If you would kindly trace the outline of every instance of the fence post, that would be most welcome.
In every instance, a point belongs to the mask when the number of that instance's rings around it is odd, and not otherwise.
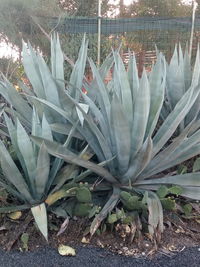
[[[100,66],[101,49],[101,8],[102,0],[98,0],[98,37],[97,52],[97,65]]]
[[[190,59],[192,55],[192,50],[193,42],[194,32],[195,20],[196,10],[198,5],[196,1],[197,0],[193,0],[192,5],[193,9],[192,16],[192,24],[191,33],[190,40],[189,53]]]
[[[143,70],[145,66],[144,67],[145,59],[145,54],[146,54],[145,50],[143,50],[139,53],[138,64],[138,71],[139,77],[141,77],[143,72]]]

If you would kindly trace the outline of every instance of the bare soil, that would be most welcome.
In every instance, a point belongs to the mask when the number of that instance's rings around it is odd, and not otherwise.
[[[167,213],[165,216],[165,230],[162,236],[161,243],[157,244],[150,239],[148,234],[143,234],[140,238],[136,236],[132,242],[130,242],[130,237],[125,235],[123,231],[113,229],[113,231],[107,231],[100,235],[94,235],[92,239],[87,236],[86,235],[83,241],[83,234],[88,228],[90,222],[84,219],[76,218],[76,220],[71,219],[65,231],[57,237],[59,229],[64,221],[64,219],[57,218],[53,215],[49,215],[49,237],[48,246],[58,249],[59,244],[63,244],[71,246],[83,245],[84,246],[90,245],[96,247],[106,248],[111,251],[119,254],[138,257],[143,256],[152,256],[158,251],[166,256],[183,250],[187,247],[193,247],[199,245],[200,239],[200,223],[199,219],[190,219],[190,220],[182,218],[181,219],[172,213]],[[28,251],[33,251],[39,248],[46,247],[47,242],[38,231],[32,218],[30,213],[24,212],[22,217],[17,220],[12,220],[5,216],[0,220],[0,249],[7,250],[17,250],[24,251],[23,244],[21,240],[21,235],[25,232],[29,234],[28,247]]]

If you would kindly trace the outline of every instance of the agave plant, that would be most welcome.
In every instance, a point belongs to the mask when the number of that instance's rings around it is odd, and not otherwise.
[[[45,204],[42,202],[44,201],[46,185],[48,180],[50,168],[50,158],[48,152],[43,144],[40,148],[38,152],[37,149],[31,141],[21,123],[17,120],[17,126],[15,126],[9,118],[5,115],[10,136],[22,169],[24,171],[21,171],[12,158],[2,141],[0,141],[0,153],[1,155],[0,164],[3,174],[0,178],[0,184],[20,200],[26,203],[28,205],[23,205],[22,208],[26,208],[30,207],[38,227],[47,240],[47,220]],[[7,209],[2,208],[1,207],[2,211]],[[18,206],[17,209],[21,209]]]
[[[63,102],[62,94],[65,87],[64,76],[64,71],[63,67],[64,57],[60,47],[59,38],[55,35],[53,35],[51,43],[51,71],[48,67],[41,55],[35,52],[30,44],[23,43],[23,64],[26,75],[30,82],[31,87],[19,81],[18,85],[20,89],[18,92],[15,88],[7,79],[3,74],[1,74],[0,85],[0,94],[12,108],[4,107],[5,111],[17,117],[23,126],[30,132],[32,128],[32,119],[33,107],[35,107],[40,119],[42,118],[43,112],[53,131],[54,136],[59,142],[64,142],[63,136],[68,135],[71,129],[70,123],[65,129],[58,127],[61,123],[67,124],[66,120],[54,112],[49,108],[41,105],[29,96],[35,96],[44,99],[61,108],[67,104]],[[83,46],[82,44],[77,62],[76,63],[71,74],[70,82],[78,87],[82,86],[82,81],[84,76],[84,72],[86,61],[86,55],[84,55]],[[87,46],[87,42],[85,38],[83,43]],[[68,110],[70,113],[70,108],[68,105]],[[1,131],[3,131],[3,127],[1,127]],[[3,134],[7,134],[5,130]]]
[[[52,39],[52,72],[42,58],[34,52],[30,45],[23,48],[25,70],[33,87],[34,92],[21,85],[22,89],[28,100],[14,91],[14,98],[11,92],[10,85],[4,78],[0,88],[2,94],[14,108],[14,112],[23,123],[30,120],[32,110],[30,106],[34,105],[40,118],[42,113],[44,113],[54,133],[55,140],[61,141],[60,134],[66,136],[72,127],[77,128],[76,137],[86,141],[98,159],[99,164],[81,158],[72,150],[63,145],[41,136],[36,131],[31,139],[37,144],[45,146],[48,152],[53,155],[74,165],[80,166],[87,169],[76,179],[82,179],[92,172],[104,178],[106,189],[112,188],[112,193],[108,198],[107,202],[100,212],[95,218],[91,226],[90,231],[93,235],[103,219],[110,213],[120,200],[121,191],[134,192],[143,196],[149,211],[149,230],[152,235],[163,231],[163,216],[161,203],[154,191],[162,185],[177,185],[182,187],[181,195],[189,198],[200,199],[200,186],[199,173],[163,176],[163,171],[169,169],[190,158],[199,154],[200,126],[199,121],[192,121],[184,128],[179,136],[173,139],[173,134],[190,111],[199,96],[200,87],[198,83],[191,83],[189,88],[185,91],[161,124],[159,120],[163,106],[165,93],[167,68],[163,54],[159,54],[157,62],[148,76],[144,70],[141,80],[138,76],[135,57],[131,56],[127,72],[120,56],[117,51],[108,57],[101,67],[97,69],[93,61],[89,59],[94,79],[90,86],[84,79],[84,72],[87,55],[87,42],[84,38],[78,59],[75,65],[69,82],[64,82],[63,58],[58,39]],[[107,84],[103,81],[108,70],[114,63],[114,71],[112,80]],[[20,105],[24,100],[26,104],[27,113],[22,112]],[[87,94],[82,93],[82,85],[86,88]]]
[[[84,120],[77,125],[77,129],[90,146],[98,158],[99,162],[107,162],[106,168],[89,161],[78,158],[73,152],[54,142],[35,137],[31,138],[38,144],[44,142],[49,153],[70,163],[86,168],[104,178],[107,184],[111,185],[114,191],[101,211],[95,218],[91,226],[90,231],[93,235],[101,222],[113,209],[120,200],[120,194],[122,190],[143,194],[149,211],[149,232],[153,235],[158,229],[158,233],[163,231],[163,217],[162,206],[158,197],[153,191],[158,189],[162,185],[177,185],[182,187],[181,195],[194,199],[200,199],[200,184],[199,173],[163,176],[162,172],[199,154],[200,126],[199,121],[192,122],[185,127],[179,136],[173,139],[173,134],[193,106],[199,95],[200,85],[192,83],[189,89],[184,93],[162,124],[158,123],[164,100],[166,81],[166,61],[160,52],[157,62],[148,78],[145,69],[140,80],[138,76],[135,57],[131,56],[127,72],[118,51],[113,53],[115,67],[112,81],[107,85],[104,81],[103,69],[98,70],[90,58],[89,62],[94,76],[93,88],[87,87],[87,94],[82,93],[79,85],[70,83],[62,98],[66,105],[61,108],[41,98],[34,98],[34,100],[48,107],[71,123],[75,123],[68,111],[68,106],[75,111],[79,110]],[[89,110],[87,114],[80,105],[79,94],[83,103],[89,106]]]
[[[12,212],[10,211],[30,208],[40,231],[47,240],[47,215],[45,202],[49,195],[55,190],[59,190],[65,182],[77,173],[77,168],[74,166],[66,166],[61,171],[62,162],[57,159],[51,159],[43,143],[39,148],[31,141],[29,136],[19,120],[14,117],[16,122],[14,125],[11,118],[10,119],[5,113],[4,116],[13,148],[15,152],[15,160],[6,148],[2,141],[0,141],[0,165],[2,172],[0,176],[0,185],[22,202],[26,204],[20,205],[22,206],[4,207],[0,208],[0,212]],[[48,140],[53,141],[51,129],[44,114],[41,123],[35,109],[33,109],[32,124],[32,134],[42,137]],[[69,145],[71,139],[73,134],[73,128],[71,133],[67,138],[65,145]]]
[[[179,46],[176,45],[173,55],[169,64],[167,64],[166,87],[166,91],[165,100],[162,108],[161,115],[164,121],[174,108],[183,95],[191,86],[191,85],[196,86],[199,84],[200,72],[200,67],[199,69],[200,61],[199,47],[198,45],[194,67],[192,72],[191,62],[191,58],[190,58],[187,44],[185,51],[184,56],[180,43]],[[199,119],[199,114],[200,108],[199,101],[200,97],[199,96],[193,106],[179,126],[179,133],[193,120],[197,117]]]
[[[60,48],[59,40],[54,34],[51,44],[51,72],[41,56],[36,54],[31,46],[23,43],[23,63],[26,74],[33,86],[29,88],[27,84],[19,83],[20,90],[18,92],[13,85],[1,73],[0,88],[0,94],[7,102],[9,106],[2,103],[0,109],[0,117],[5,111],[11,117],[18,121],[18,125],[17,129],[9,118],[5,116],[6,120],[2,120],[0,127],[0,134],[4,135],[11,138],[11,142],[16,154],[16,157],[22,167],[23,173],[20,177],[21,181],[25,179],[27,183],[26,187],[30,192],[32,200],[29,198],[29,204],[40,203],[45,200],[48,194],[53,192],[51,187],[56,178],[55,190],[59,190],[66,181],[75,173],[77,173],[77,166],[64,166],[63,175],[59,174],[57,180],[57,174],[63,164],[63,160],[56,159],[50,162],[52,167],[49,171],[48,179],[44,179],[43,197],[36,195],[32,195],[38,189],[34,189],[35,182],[29,183],[37,178],[30,177],[27,168],[37,164],[37,159],[39,156],[39,150],[29,139],[28,134],[32,133],[33,135],[42,136],[52,140],[54,138],[58,141],[63,143],[67,146],[71,145],[71,140],[72,136],[82,140],[82,138],[71,125],[64,119],[53,112],[48,108],[44,107],[32,99],[27,97],[32,96],[42,97],[61,107],[62,107],[62,96],[58,95],[57,87],[64,88],[63,54]],[[24,132],[25,139],[29,145],[26,154],[21,154],[19,147],[22,141],[18,145],[17,134],[20,128]],[[14,194],[18,192],[17,196],[21,199],[25,201],[24,197],[19,195],[22,190],[18,187],[16,191],[11,190]],[[75,78],[75,69],[72,73],[71,83]],[[58,127],[61,122],[65,124],[65,128]],[[78,60],[84,65],[83,59],[79,56]],[[87,153],[87,149],[82,151],[83,156]],[[12,160],[7,152],[8,160]],[[4,182],[4,178],[2,173],[1,177]],[[3,143],[1,143],[3,149],[5,150]],[[39,124],[42,120],[42,126]],[[43,145],[42,151],[45,150]],[[21,139],[19,133],[19,141]],[[41,176],[38,181],[43,178]],[[6,182],[2,184],[6,186]],[[45,210],[43,204],[43,212]],[[12,210],[9,206],[8,210]],[[79,76],[80,78],[80,69],[79,71]],[[34,169],[36,170],[36,165]],[[2,211],[7,209],[2,209]]]
[[[53,140],[53,138],[68,147],[72,145],[71,139],[83,140],[82,136],[78,133],[75,126],[55,112],[51,108],[42,105],[32,97],[40,97],[62,108],[66,106],[70,116],[77,119],[84,119],[77,108],[74,115],[70,106],[70,102],[63,97],[65,85],[64,81],[63,56],[60,46],[59,39],[54,35],[51,44],[51,72],[39,53],[38,55],[30,45],[23,44],[23,63],[26,74],[30,81],[32,86],[31,88],[24,84],[19,82],[20,87],[20,91],[16,91],[14,86],[2,75],[0,83],[0,93],[10,106],[1,105],[0,115],[6,112],[10,115],[7,117],[5,113],[5,123],[0,125],[0,132],[4,135],[11,139],[11,143],[16,155],[16,159],[19,164],[23,174],[20,174],[17,166],[1,141],[0,155],[2,155],[1,166],[1,185],[26,204],[18,207],[4,207],[0,209],[0,212],[10,211],[18,209],[31,208],[39,228],[47,239],[46,210],[44,202],[49,206],[49,198],[54,203],[62,194],[55,197],[54,192],[59,190],[62,186],[79,172],[77,165],[68,165],[63,167],[63,160],[57,159],[51,159],[51,165],[48,164],[49,157],[43,144],[39,149],[33,144],[29,138],[30,134]],[[86,51],[87,41],[84,39],[79,55],[78,59],[71,74],[70,83],[74,84],[79,87],[82,85],[86,60],[86,54],[82,53]],[[88,147],[82,145],[76,154],[85,159],[89,159],[93,154],[90,153]],[[40,168],[40,164],[44,164],[44,171],[46,167],[46,177],[43,177],[43,171],[39,174],[36,170]],[[9,173],[6,172],[5,164],[12,166]],[[38,188],[36,181],[43,183],[43,188]],[[84,110],[88,110],[88,105],[80,104]],[[16,172],[18,173],[18,178],[14,179],[15,175],[10,175]],[[81,175],[79,175],[76,181],[81,182]],[[14,125],[9,116],[13,118],[16,122]],[[64,194],[67,198],[66,191],[61,190]],[[77,91],[77,99],[81,93]],[[87,173],[82,176],[86,177]],[[75,151],[75,146],[72,150]],[[3,155],[5,152],[6,158]]]

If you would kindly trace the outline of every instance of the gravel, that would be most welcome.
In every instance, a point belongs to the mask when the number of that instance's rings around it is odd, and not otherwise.
[[[63,266],[78,267],[90,267],[94,266],[103,267],[123,267],[123,266],[127,267],[131,266],[138,267],[156,267],[160,266],[165,267],[179,266],[184,267],[195,267],[200,266],[200,248],[196,247],[192,248],[188,248],[181,252],[173,256],[167,256],[159,254],[152,260],[144,258],[136,258],[124,256],[116,255],[104,249],[99,248],[83,247],[76,247],[76,256],[72,257],[60,256],[56,250],[48,247],[44,247],[33,252],[21,252],[15,251],[7,252],[0,250],[0,267],[33,267],[59,267]]]

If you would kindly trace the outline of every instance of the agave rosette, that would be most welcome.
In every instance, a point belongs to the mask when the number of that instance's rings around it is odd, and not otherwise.
[[[115,206],[119,200],[121,190],[135,190],[141,193],[148,191],[147,203],[149,211],[149,228],[152,235],[157,227],[162,231],[162,208],[159,200],[152,190],[156,190],[162,185],[178,185],[182,187],[182,196],[200,200],[200,184],[199,173],[195,173],[156,178],[165,171],[199,154],[200,126],[199,121],[193,121],[185,127],[179,136],[173,139],[173,134],[192,108],[199,95],[200,83],[191,83],[189,89],[184,92],[172,110],[161,125],[159,121],[164,100],[166,84],[166,63],[163,55],[159,53],[157,61],[152,70],[148,75],[144,69],[141,80],[138,76],[135,55],[131,55],[127,72],[118,52],[113,52],[114,64],[113,78],[107,85],[104,81],[105,73],[112,66],[111,56],[104,65],[105,71],[98,69],[90,58],[89,61],[94,79],[91,86],[87,85],[87,94],[82,93],[80,84],[75,84],[71,81],[63,95],[66,105],[61,108],[41,98],[34,99],[50,108],[74,125],[74,121],[67,111],[69,105],[74,110],[79,110],[85,122],[77,124],[77,130],[88,143],[98,158],[99,162],[107,162],[106,169],[94,163],[79,159],[75,154],[56,143],[44,141],[49,153],[66,161],[83,167],[103,177],[107,182],[113,186],[113,193],[99,215],[96,216],[91,228],[92,235],[101,222]],[[84,111],[79,102],[89,106],[88,114]],[[41,143],[41,139],[33,137],[35,142]],[[87,49],[86,45],[82,45],[83,51]],[[151,212],[154,211],[154,217]]]
[[[1,207],[0,212],[9,212],[17,210],[30,208],[39,229],[47,240],[48,237],[47,222],[46,200],[50,194],[54,192],[54,190],[59,190],[66,181],[77,174],[77,167],[68,165],[61,169],[62,164],[62,160],[53,158],[51,158],[43,142],[39,148],[32,141],[30,137],[18,119],[15,119],[15,124],[5,113],[4,116],[12,146],[15,153],[15,160],[5,146],[1,140],[0,143],[0,165],[2,172],[0,176],[0,185],[17,198],[20,202],[25,203],[21,206]],[[34,108],[33,110],[32,123],[32,129],[31,133],[52,142],[53,140],[52,132],[44,114],[41,122]],[[63,145],[68,146],[73,135],[74,126]]]
[[[10,105],[1,105],[0,115],[4,114],[5,119],[0,126],[0,132],[10,138],[17,160],[20,166],[20,172],[18,167],[2,142],[0,151],[1,157],[1,186],[5,187],[13,195],[26,204],[15,207],[1,207],[0,212],[9,212],[13,210],[31,208],[32,212],[40,230],[47,239],[47,225],[46,210],[44,200],[56,190],[59,190],[66,182],[77,175],[78,169],[76,165],[67,165],[62,168],[64,160],[51,158],[51,165],[49,156],[43,143],[39,148],[30,140],[29,135],[36,135],[51,141],[56,140],[63,143],[64,147],[71,147],[71,141],[72,137],[82,139],[81,135],[76,131],[76,127],[52,110],[52,109],[42,105],[32,97],[41,97],[60,107],[66,106],[65,100],[62,96],[65,84],[64,83],[63,54],[60,47],[59,39],[54,35],[51,42],[51,72],[41,55],[34,51],[30,44],[23,43],[23,63],[26,74],[29,79],[32,86],[31,88],[19,81],[20,91],[16,91],[15,87],[2,75],[0,83],[0,93]],[[71,76],[71,82],[79,86],[81,80],[80,73],[84,74],[84,57],[82,57],[82,48],[80,54]],[[92,155],[88,151],[87,146],[82,148],[75,154],[81,157],[88,158]],[[69,115],[73,115],[69,105],[68,106]],[[74,75],[78,71],[80,81]],[[10,166],[9,170],[4,166]],[[79,65],[83,66],[79,69]],[[8,113],[9,117],[5,114]]]
[[[81,158],[73,151],[58,143],[41,137],[38,133],[33,133],[32,139],[39,145],[44,144],[49,153],[74,165],[78,165],[87,169],[84,173],[79,175],[80,179],[93,172],[102,177],[107,184],[112,187],[113,191],[102,210],[96,217],[91,226],[91,235],[95,232],[101,222],[116,205],[120,199],[121,190],[134,191],[140,194],[144,194],[149,213],[149,231],[153,235],[156,229],[163,231],[163,216],[161,202],[153,191],[158,189],[161,185],[178,185],[182,187],[181,195],[194,199],[200,199],[200,184],[199,173],[194,173],[181,175],[167,176],[162,175],[163,171],[171,168],[199,154],[200,126],[199,120],[195,121],[196,116],[192,117],[191,122],[183,126],[181,134],[174,139],[173,134],[192,109],[199,96],[200,86],[198,82],[189,84],[189,88],[183,92],[161,124],[159,120],[165,97],[166,77],[169,73],[163,55],[159,53],[157,61],[152,70],[148,75],[144,69],[142,77],[138,77],[136,62],[134,55],[130,56],[128,71],[125,67],[118,51],[109,56],[98,70],[93,61],[89,58],[89,62],[94,78],[90,86],[84,79],[84,73],[87,55],[87,42],[84,38],[80,51],[78,59],[74,67],[69,83],[64,84],[63,57],[58,39],[52,39],[52,71],[49,70],[43,59],[32,50],[31,46],[24,46],[24,62],[25,70],[34,90],[34,94],[25,87],[21,88],[28,96],[29,103],[35,107],[40,117],[44,113],[57,141],[63,141],[63,136],[67,135],[72,127],[77,128],[73,135],[87,142],[97,157],[100,164],[95,163]],[[30,116],[30,105],[26,105],[27,111],[26,115],[21,112],[20,103],[26,100],[19,94],[13,99],[9,90],[2,90],[10,87],[5,80],[1,84],[0,90],[4,97],[14,106],[14,111],[23,122],[31,119],[26,116]],[[107,85],[104,81],[107,72],[114,64],[113,78]],[[87,89],[87,95],[82,92],[82,86]],[[61,133],[62,139],[54,133]]]
[[[200,58],[199,47],[198,45],[197,50],[196,57],[194,67],[192,72],[191,60],[187,44],[184,55],[180,43],[179,46],[176,45],[174,52],[169,64],[167,64],[166,87],[166,91],[165,98],[162,109],[161,114],[162,119],[164,120],[174,108],[185,92],[192,86],[196,86],[199,84],[200,72],[200,67],[199,69],[200,62]],[[197,118],[199,119],[199,115],[200,107],[199,103],[200,99],[199,95],[197,99],[191,109],[185,117],[179,126],[179,133],[193,120]]]
[[[12,145],[16,154],[17,164],[16,163],[6,148],[2,141],[0,141],[0,154],[1,152],[0,164],[3,174],[0,178],[0,184],[5,188],[13,195],[19,199],[20,201],[25,203],[24,205],[14,208],[14,210],[19,209],[31,208],[32,213],[40,230],[47,240],[47,220],[46,209],[44,201],[46,195],[47,183],[49,179],[50,169],[50,157],[43,143],[39,149],[38,149],[30,139],[30,138],[18,119],[15,125],[5,113],[5,119]],[[34,123],[33,119],[33,133],[37,133],[39,136],[49,139],[47,132],[51,133],[45,118],[43,117],[42,127],[38,124]],[[13,207],[2,207],[0,212],[12,211]],[[40,127],[40,135],[38,131]]]

